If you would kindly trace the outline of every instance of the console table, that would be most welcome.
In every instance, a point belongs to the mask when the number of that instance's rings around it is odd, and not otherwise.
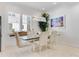
[[[22,31],[17,33],[21,36],[26,35],[29,33]],[[12,33],[11,32],[9,36],[11,37],[16,36],[15,32]]]

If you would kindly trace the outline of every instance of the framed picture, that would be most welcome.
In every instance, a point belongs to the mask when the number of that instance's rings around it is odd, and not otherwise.
[[[52,18],[51,21],[51,27],[64,27],[64,16],[59,16],[61,17]]]

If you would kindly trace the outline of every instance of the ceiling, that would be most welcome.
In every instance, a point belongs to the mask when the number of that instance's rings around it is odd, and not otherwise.
[[[31,2],[27,3],[20,3],[20,4],[29,6],[30,7],[31,7],[40,11],[41,10],[48,10],[49,11],[53,6],[54,8],[54,4],[51,2]]]
[[[49,11],[49,10],[53,9],[58,6],[65,5],[70,6],[78,3],[76,2],[18,2],[15,4],[25,5],[23,6],[28,6],[35,9],[40,10],[44,9]]]
[[[28,7],[36,11],[46,10],[49,11],[54,10],[54,9],[59,7],[62,6],[72,6],[76,4],[78,4],[78,2],[10,2],[8,3],[16,5],[26,8]]]

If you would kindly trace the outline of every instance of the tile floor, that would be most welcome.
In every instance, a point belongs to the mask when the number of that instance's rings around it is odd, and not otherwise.
[[[30,49],[32,48],[27,47],[29,48],[25,47],[21,48],[15,47],[9,48],[5,51],[0,53],[0,56],[3,57],[79,57],[79,48],[71,47],[67,45],[57,45],[53,48],[49,49],[45,49],[39,52],[37,51],[38,52],[34,52]]]

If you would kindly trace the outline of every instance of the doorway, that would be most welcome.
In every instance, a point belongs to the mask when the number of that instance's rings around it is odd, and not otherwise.
[[[1,51],[1,15],[0,17],[0,53]]]

